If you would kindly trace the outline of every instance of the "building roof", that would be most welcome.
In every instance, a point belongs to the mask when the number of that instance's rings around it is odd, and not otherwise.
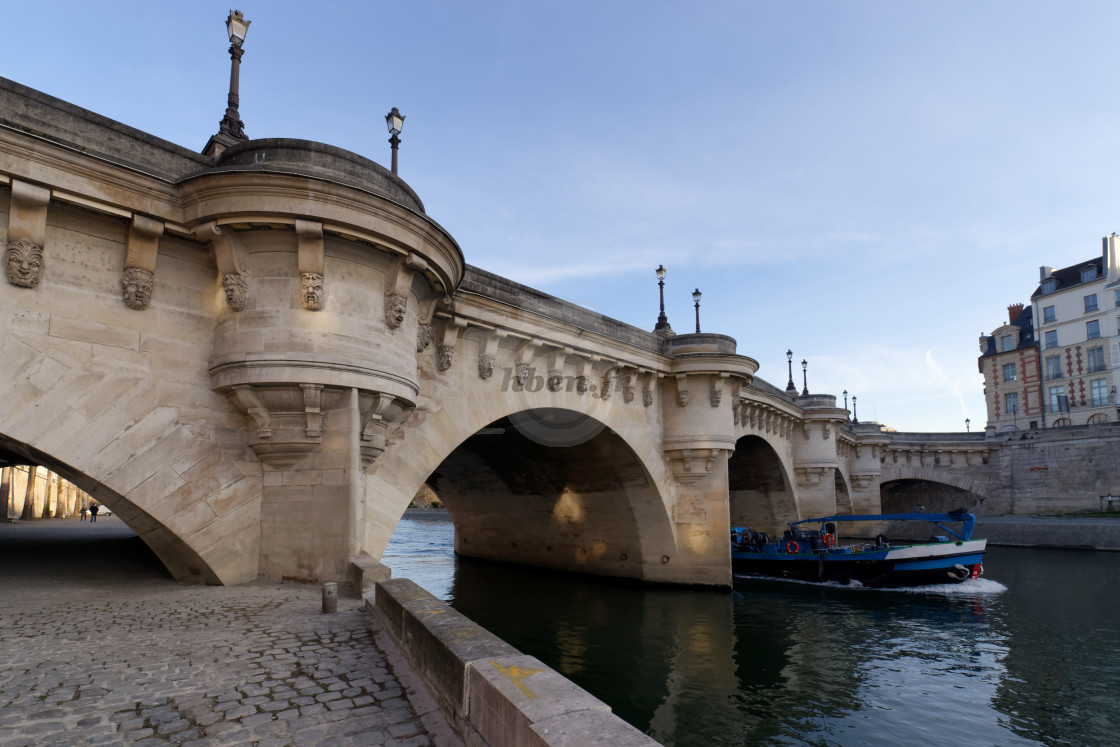
[[[1096,266],[1096,275],[1091,282],[1095,282],[1104,277],[1102,257],[1098,257],[1081,262],[1059,270],[1052,271],[1048,277],[1042,279],[1031,297],[1032,300],[1044,295],[1053,295],[1042,293],[1042,283],[1052,278],[1057,280],[1054,293],[1084,284],[1081,278],[1081,270],[1089,266]]]
[[[1020,328],[1019,342],[1014,350],[1038,346],[1034,335],[1033,316],[1033,307],[1028,305],[1009,323]],[[995,334],[985,337],[986,346],[980,357],[985,357],[1008,351],[999,351]]]

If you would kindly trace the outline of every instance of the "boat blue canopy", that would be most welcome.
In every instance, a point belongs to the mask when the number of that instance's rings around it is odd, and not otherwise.
[[[945,514],[919,512],[909,513],[861,515],[837,515],[806,519],[790,523],[791,527],[807,523],[817,522],[823,525],[828,522],[885,521],[909,521],[918,520],[933,523],[943,530],[964,541],[970,540],[976,518],[973,514],[961,511]],[[962,523],[960,533],[942,525],[942,522]]]

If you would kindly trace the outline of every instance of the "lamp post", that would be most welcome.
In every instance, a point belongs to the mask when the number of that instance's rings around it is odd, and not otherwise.
[[[857,405],[857,397],[853,394],[852,400],[853,423],[858,425],[858,417],[856,405]]]
[[[700,326],[699,309],[701,296],[701,292],[697,289],[695,289],[692,295],[695,304],[696,324],[696,334],[701,332]]]
[[[970,432],[970,419],[966,418],[965,422],[966,426],[966,433]]]
[[[228,37],[231,43],[229,50],[231,62],[230,88],[227,100],[227,108],[224,116],[220,123],[219,134],[225,135],[236,141],[244,141],[249,139],[244,133],[238,109],[239,105],[239,73],[240,61],[243,54],[243,45],[250,22],[244,19],[242,12],[238,10],[232,10],[226,20]]]
[[[848,391],[844,389],[843,393],[844,399],[844,408],[847,412],[848,408]],[[850,420],[850,416],[846,419]]]
[[[667,270],[661,265],[655,270],[658,281],[660,296],[660,313],[654,331],[665,331],[672,332],[665,313],[664,298],[664,280],[667,274]]]
[[[808,396],[809,394],[807,387],[807,360],[803,359],[801,363],[803,370],[803,382],[804,386],[802,396]]]
[[[398,148],[400,141],[398,136],[403,128],[403,123],[405,116],[401,115],[397,107],[393,107],[391,111],[385,117],[388,129],[391,135],[389,142],[391,145],[392,154],[391,161],[391,171],[395,176],[398,172]]]
[[[796,387],[792,378],[792,359],[793,355],[791,349],[786,352],[787,358],[787,362],[789,369],[789,380],[787,384],[786,391],[788,393],[796,394]]]

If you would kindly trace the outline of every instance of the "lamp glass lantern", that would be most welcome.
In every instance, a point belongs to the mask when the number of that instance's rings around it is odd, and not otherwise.
[[[388,129],[391,135],[395,136],[400,134],[403,128],[403,123],[405,116],[401,115],[397,107],[394,107],[385,117]]]
[[[227,20],[227,30],[230,42],[239,47],[242,45],[246,37],[248,28],[251,22],[244,19],[242,12],[238,10],[231,10]]]

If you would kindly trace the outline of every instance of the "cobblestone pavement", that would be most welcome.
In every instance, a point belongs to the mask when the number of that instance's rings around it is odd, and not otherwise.
[[[90,526],[71,520],[47,520],[30,527],[0,524],[0,747],[43,745],[429,745],[432,738],[397,677],[363,625],[359,600],[340,599],[338,614],[322,615],[320,587],[287,584],[210,587],[176,584],[149,563],[130,566],[125,552],[104,551],[110,571],[100,572]],[[79,530],[94,554],[79,558],[66,554],[65,534]],[[97,522],[96,531],[113,535],[112,541],[140,543],[123,525]],[[46,537],[57,551],[44,554],[32,535]]]

